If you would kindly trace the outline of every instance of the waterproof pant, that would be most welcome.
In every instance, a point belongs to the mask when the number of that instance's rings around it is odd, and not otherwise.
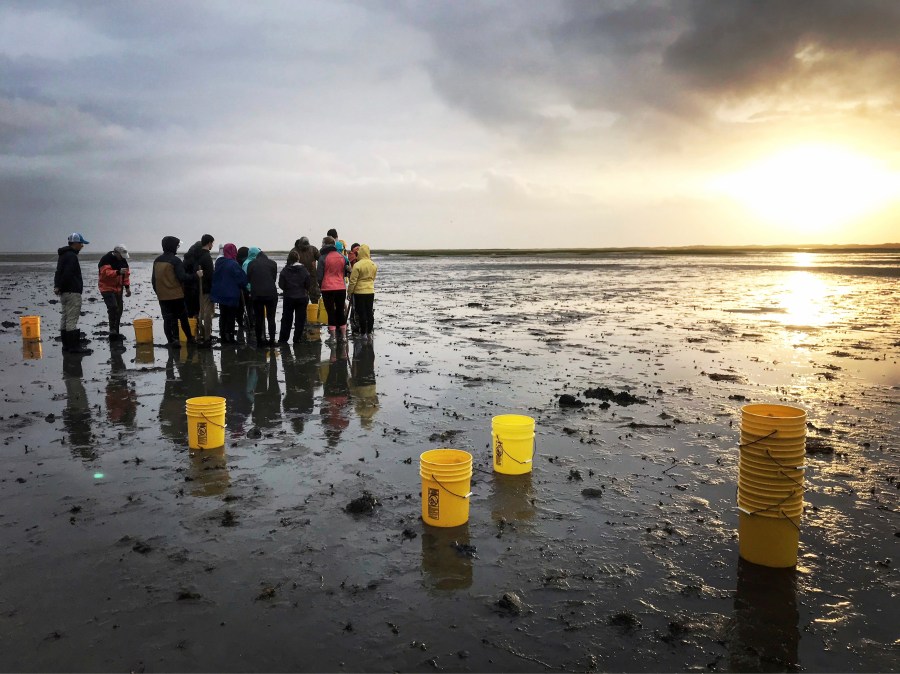
[[[354,312],[357,314],[359,323],[359,332],[364,335],[372,332],[374,325],[374,293],[370,294],[354,294]]]
[[[295,342],[301,341],[305,327],[306,319],[306,310],[308,303],[308,298],[304,297],[298,298],[292,298],[285,296],[283,299],[283,305],[279,341],[284,342],[288,341],[293,325],[295,330],[294,337]]]
[[[323,301],[328,317],[328,325],[334,327],[346,325],[346,319],[344,309],[346,298],[346,290],[322,290],[322,297]]]
[[[109,331],[110,335],[119,334],[120,330],[120,322],[124,307],[123,300],[123,292],[107,291],[101,293],[103,299],[107,308],[109,324]]]
[[[60,293],[61,317],[61,331],[73,331],[77,329],[77,325],[81,310],[82,302],[82,297],[81,293]]]
[[[257,344],[263,343],[263,321],[266,321],[268,329],[269,340],[274,341],[276,329],[275,315],[277,307],[277,297],[258,297],[253,299],[254,321]]]
[[[169,300],[159,300],[163,321],[163,329],[168,343],[179,342],[179,337],[178,326],[180,322],[183,332],[189,337],[189,341],[193,341],[193,337],[188,320],[184,298]]]
[[[219,308],[220,315],[219,318],[219,325],[220,339],[225,340],[230,340],[234,339],[240,306],[227,306],[220,303]]]
[[[208,294],[204,294],[200,297],[198,319],[198,335],[204,340],[209,340],[212,336],[212,324],[214,313],[214,306]]]

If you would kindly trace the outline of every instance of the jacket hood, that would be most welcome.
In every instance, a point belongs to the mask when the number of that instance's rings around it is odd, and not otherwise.
[[[176,237],[172,236],[167,236],[162,239],[162,249],[164,253],[168,253],[175,254],[180,243],[180,239]]]
[[[262,252],[260,248],[256,247],[251,247],[248,252],[247,260],[252,262],[258,255]]]
[[[370,247],[366,244],[362,244],[357,250],[357,260],[370,259]]]
[[[325,256],[331,252],[337,252],[336,246],[332,244],[328,244],[320,248],[320,256]]]
[[[68,245],[58,249],[58,255],[62,255],[67,252],[71,251],[77,254],[78,251],[76,251]]]
[[[223,255],[226,259],[237,260],[238,251],[237,247],[232,243],[226,243],[223,248]]]

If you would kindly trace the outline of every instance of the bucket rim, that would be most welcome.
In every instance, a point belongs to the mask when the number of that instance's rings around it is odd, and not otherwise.
[[[473,458],[472,454],[464,450],[453,448],[434,448],[423,452],[419,456],[420,463],[432,464],[442,466],[458,465],[472,462]],[[434,452],[443,452],[454,453],[462,457],[466,457],[462,460],[449,463],[436,463],[425,456]]]
[[[496,425],[517,426],[534,426],[536,422],[534,418],[526,415],[516,414],[505,414],[503,415],[497,415],[492,417],[492,427]]]
[[[769,419],[780,419],[791,420],[799,418],[805,419],[807,415],[806,411],[797,407],[786,405],[767,403],[756,403],[741,407],[741,414],[752,418]]]

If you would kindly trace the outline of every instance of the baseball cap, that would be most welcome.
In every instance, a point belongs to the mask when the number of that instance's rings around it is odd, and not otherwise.
[[[126,259],[131,259],[127,249],[124,245],[121,244],[114,247],[114,252],[118,253]]]
[[[89,242],[84,238],[82,234],[78,233],[73,233],[68,236],[68,243],[74,243],[89,244]]]

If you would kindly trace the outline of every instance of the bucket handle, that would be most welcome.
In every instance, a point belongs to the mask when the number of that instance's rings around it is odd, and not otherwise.
[[[457,497],[457,498],[466,499],[470,498],[473,494],[472,490],[467,495],[460,495],[453,492],[446,488],[432,473],[430,478],[439,485],[439,486],[450,494]]]
[[[537,436],[535,433],[535,438],[533,442],[533,449],[532,458],[524,461],[520,461],[505,451],[502,446],[502,441],[501,444],[501,450],[503,450],[504,455],[520,465],[526,465],[534,462],[534,458],[537,454]]]
[[[762,436],[750,442],[746,443],[739,444],[739,447],[746,447],[751,446],[763,440],[771,437],[777,433],[777,428],[764,436]]]
[[[739,506],[738,505],[738,510],[743,513],[749,516],[755,516],[757,513],[770,510],[771,509],[766,509],[751,511]],[[794,520],[794,519],[786,515],[783,510],[779,509],[778,512],[782,515],[784,519],[788,520],[800,532],[800,527]]]
[[[217,426],[220,428],[225,429],[226,427],[225,425],[221,425],[207,417],[204,412],[200,412],[199,415],[205,420],[215,426]]]
[[[780,462],[777,458],[772,455],[769,449],[766,449],[766,453],[767,457],[780,467],[785,470],[796,470],[797,467],[786,466]]]

